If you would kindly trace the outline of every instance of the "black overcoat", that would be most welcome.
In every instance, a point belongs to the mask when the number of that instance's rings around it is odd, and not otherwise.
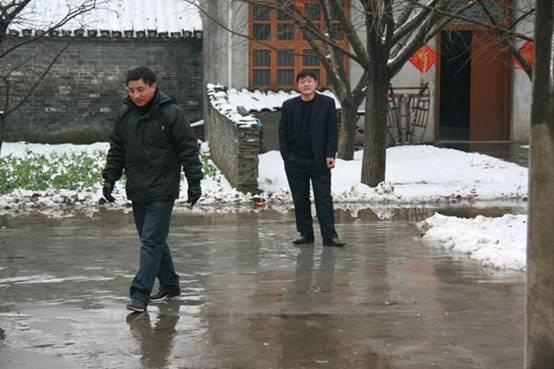
[[[310,127],[310,134],[314,161],[318,169],[322,170],[326,170],[326,158],[334,158],[337,150],[337,114],[334,99],[324,95],[316,93],[311,116],[309,121]],[[297,96],[284,102],[281,109],[281,115],[279,129],[279,141],[280,151],[284,161],[286,162],[292,142],[300,128],[301,122],[301,97]]]

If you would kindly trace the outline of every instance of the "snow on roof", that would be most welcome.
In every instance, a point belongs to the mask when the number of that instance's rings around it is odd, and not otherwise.
[[[258,119],[252,115],[246,115],[244,116],[239,113],[236,105],[231,104],[228,97],[227,90],[224,86],[217,84],[207,83],[207,95],[212,106],[221,114],[225,116],[240,127],[250,127],[258,124]]]
[[[257,124],[258,119],[252,115],[242,115],[238,112],[238,108],[242,107],[247,113],[269,111],[276,111],[280,110],[284,101],[299,95],[297,91],[283,91],[285,90],[271,91],[249,90],[244,88],[240,89],[233,88],[229,89],[220,84],[207,83],[207,94],[213,107],[222,114],[226,116],[240,126],[253,124]],[[340,107],[340,103],[332,91],[328,90],[318,92],[334,99],[338,110]]]
[[[96,0],[96,7],[91,11],[74,19],[61,27],[62,29],[73,30],[81,28],[88,30],[92,29],[124,32],[125,31],[145,31],[154,30],[160,33],[165,32],[169,33],[202,29],[201,19],[197,8],[185,1],[179,0]],[[10,26],[10,30],[19,31],[24,29],[45,30],[57,23],[67,15],[69,11],[74,11],[79,5],[93,3],[93,0],[34,0],[28,4],[17,21]]]
[[[228,100],[231,105],[244,107],[248,112],[279,111],[284,101],[299,95],[298,91],[286,91],[282,90],[274,91],[268,90],[266,91],[242,89],[236,89],[232,88],[227,91]],[[340,108],[340,103],[331,90],[323,90],[318,93],[334,98],[337,108]]]

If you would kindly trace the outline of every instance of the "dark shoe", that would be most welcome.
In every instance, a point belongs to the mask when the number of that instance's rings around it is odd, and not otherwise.
[[[136,299],[132,299],[132,301],[128,304],[126,306],[127,309],[132,311],[135,312],[141,313],[146,311],[147,307],[147,304],[144,302],[140,300]]]
[[[314,239],[312,238],[307,238],[302,236],[302,237],[299,238],[291,242],[295,245],[308,244],[312,244],[314,243]]]
[[[323,245],[326,246],[337,247],[341,247],[345,246],[346,243],[337,238],[334,238],[328,241],[323,241]]]
[[[136,328],[140,327],[145,326],[149,327],[150,322],[150,318],[148,312],[140,313],[134,312],[132,312],[128,314],[126,318],[126,322],[132,326],[132,328]]]
[[[165,301],[171,297],[175,297],[180,295],[180,292],[176,293],[170,293],[164,290],[160,290],[155,294],[150,296],[149,298],[149,302],[152,303],[157,303]]]

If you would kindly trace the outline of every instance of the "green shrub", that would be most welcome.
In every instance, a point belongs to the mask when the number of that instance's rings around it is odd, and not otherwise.
[[[106,153],[99,151],[92,153],[52,153],[48,155],[40,154],[27,151],[25,157],[16,157],[9,155],[0,159],[0,194],[5,194],[17,189],[44,191],[50,188],[59,189],[78,190],[91,187],[102,182],[101,172]]]
[[[51,153],[47,155],[27,151],[25,157],[15,157],[11,155],[0,158],[0,195],[9,193],[16,189],[21,189],[37,191],[45,191],[49,189],[56,189],[79,190],[101,185],[103,181],[101,173],[105,163],[106,152],[98,151],[91,153],[84,152],[78,153]],[[217,168],[213,164],[209,153],[203,153],[200,157],[203,164],[204,175],[218,180],[219,176]],[[123,175],[121,182],[124,186],[126,179]]]

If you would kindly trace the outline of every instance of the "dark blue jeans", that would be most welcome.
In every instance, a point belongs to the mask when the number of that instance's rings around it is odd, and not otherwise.
[[[156,276],[159,280],[160,284],[160,288],[172,294],[176,294],[180,293],[179,277],[176,273],[169,247],[167,243],[174,200],[158,200],[141,203],[133,202],[133,213],[136,226],[141,242],[139,268],[130,288],[130,294],[132,299],[138,299],[147,302],[153,288]]]

